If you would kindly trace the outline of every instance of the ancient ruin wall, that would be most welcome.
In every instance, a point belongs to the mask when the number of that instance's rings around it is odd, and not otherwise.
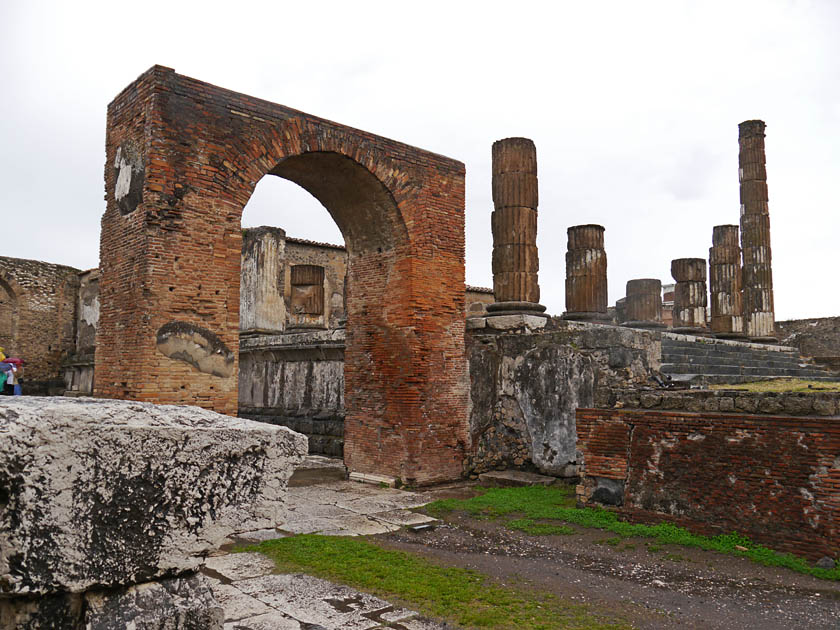
[[[812,357],[827,358],[831,357],[840,360],[840,317],[829,317],[776,322],[776,330],[782,344],[797,347],[803,355]]]
[[[101,224],[101,309],[95,393],[100,396],[198,405],[234,415],[237,407],[241,213],[259,179],[269,173],[294,181],[312,193],[330,212],[344,235],[348,251],[345,460],[351,470],[387,474],[420,484],[461,476],[469,439],[467,428],[468,380],[464,348],[464,166],[460,162],[179,75],[169,68],[154,66],[123,91],[109,106],[105,174],[107,208]]]
[[[813,558],[840,556],[840,502],[837,491],[840,484],[840,418],[780,416],[613,409],[577,409],[578,447],[584,458],[583,480],[577,491],[583,503],[598,502],[621,506],[620,510],[639,520],[668,520],[708,535],[738,531],[772,548]]]
[[[345,333],[344,329],[335,329],[243,338],[240,345],[239,417],[285,426],[308,436],[310,453],[343,457],[345,412],[344,401],[344,365]]]
[[[24,373],[24,386],[28,394],[46,394],[52,388],[61,386],[58,379],[62,359],[75,350],[75,304],[79,270],[66,266],[37,261],[5,257],[0,257],[0,345],[6,349],[7,356],[18,356],[26,362]]]
[[[469,468],[474,472],[511,467],[531,468],[555,476],[574,476],[577,471],[575,412],[578,407],[604,404],[610,397],[611,387],[647,384],[650,370],[659,368],[660,343],[653,332],[551,318],[513,317],[470,318],[467,342],[471,383],[470,428],[474,447]]]

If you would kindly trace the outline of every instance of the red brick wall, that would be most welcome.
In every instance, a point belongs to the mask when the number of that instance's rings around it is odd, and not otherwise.
[[[583,454],[585,471],[578,495],[589,503],[599,477],[624,483],[623,511],[642,520],[665,518],[704,533],[741,532],[770,547],[812,558],[840,556],[840,418],[790,417],[702,413],[577,409],[578,448]]]
[[[345,460],[352,471],[386,473],[418,484],[460,477],[468,444],[467,415],[468,384],[464,346],[464,166],[460,162],[179,75],[155,65],[109,104],[105,175],[107,208],[101,224],[101,314],[96,359],[96,395],[168,403],[196,404],[230,414],[236,414],[241,213],[259,179],[269,172],[299,183],[326,205],[344,235],[348,251],[348,297]],[[211,338],[217,364],[231,351],[232,375],[214,375],[161,352],[155,334],[172,321],[199,328],[199,340]],[[140,188],[118,198],[116,187],[125,163],[133,163]]]

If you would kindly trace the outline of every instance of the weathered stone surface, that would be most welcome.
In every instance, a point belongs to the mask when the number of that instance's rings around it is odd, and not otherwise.
[[[243,592],[267,604],[279,612],[307,624],[316,624],[329,628],[341,628],[345,630],[360,630],[379,627],[416,616],[415,612],[393,606],[387,602],[370,595],[342,586],[309,576],[295,574],[268,576],[237,582],[236,586]]]
[[[575,434],[574,413],[578,405],[591,406],[593,395],[593,371],[591,359],[583,356],[567,346],[548,344],[533,344],[534,338],[527,335],[511,335],[500,339],[497,347],[485,345],[474,346],[470,361],[471,369],[473,405],[473,423],[476,434],[476,456],[487,465],[521,465],[528,459],[544,473],[561,474],[566,465],[575,461]]]
[[[78,630],[82,622],[83,612],[83,597],[79,594],[59,594],[38,598],[26,598],[6,599],[0,598],[0,630]]]
[[[470,424],[474,446],[469,469],[478,473],[500,468],[512,468],[532,464],[545,474],[564,477],[576,474],[575,429],[575,408],[592,406],[602,397],[604,401],[611,396],[609,388],[648,383],[650,371],[659,369],[661,353],[660,333],[590,323],[547,318],[542,329],[529,331],[521,329],[499,332],[489,328],[469,331],[467,340],[471,385],[471,402]]]
[[[133,586],[113,592],[109,591],[86,595],[85,630],[209,630],[223,630],[224,612],[201,575],[193,575],[188,577],[175,578]]]
[[[344,370],[345,330],[339,329],[243,337],[240,342],[239,385],[238,415],[245,418],[285,426],[308,436],[310,452],[338,456],[343,456],[345,407],[344,394]]]
[[[196,569],[204,556],[233,532],[274,526],[282,518],[287,479],[306,451],[306,438],[287,429],[225,416],[193,407],[159,406],[138,402],[21,397],[0,405],[0,484],[3,509],[0,513],[0,595],[82,591],[98,586],[136,583]]]
[[[234,553],[220,556],[215,556],[207,559],[203,570],[209,575],[215,575],[221,580],[229,582],[252,578],[270,574],[275,570],[275,563],[265,555],[257,553]]]

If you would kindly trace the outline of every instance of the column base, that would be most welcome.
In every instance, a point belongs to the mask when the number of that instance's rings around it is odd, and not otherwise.
[[[749,337],[749,341],[753,343],[758,343],[771,345],[775,345],[779,344],[779,340],[777,337],[767,336],[758,336],[756,337]]]
[[[509,301],[507,302],[496,302],[488,304],[486,308],[488,316],[524,314],[540,317],[550,317],[545,312],[546,306],[536,303],[517,301]]]
[[[667,325],[661,322],[647,321],[628,321],[620,324],[621,326],[630,328],[651,329],[666,329]]]
[[[609,314],[600,312],[564,312],[561,318],[565,320],[576,321],[588,321],[596,323],[610,323],[612,319]]]

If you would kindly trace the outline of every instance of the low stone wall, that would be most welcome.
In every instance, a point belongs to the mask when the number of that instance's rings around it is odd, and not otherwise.
[[[238,416],[262,422],[288,427],[307,436],[311,453],[338,456],[343,456],[344,428],[344,329],[243,337],[240,342],[239,400]]]
[[[651,370],[659,367],[659,343],[657,334],[647,331],[524,315],[468,318],[467,348],[471,383],[470,425],[474,450],[467,466],[472,473],[511,467],[533,469],[555,476],[573,476],[577,474],[575,411],[579,406],[588,407],[610,399],[610,389],[619,385],[647,384]]]
[[[578,497],[583,504],[600,503],[614,506],[635,520],[668,520],[708,535],[738,531],[772,548],[816,559],[823,557],[840,558],[840,417],[766,416],[729,413],[642,410],[638,409],[577,409],[578,446],[583,458]]]
[[[646,388],[635,389],[611,389],[602,393],[606,395],[598,407],[699,412],[728,412],[751,414],[781,414],[795,416],[832,416],[840,414],[840,392],[821,391],[817,390],[799,393],[783,392],[777,393],[769,392],[761,393],[738,390],[669,390]]]
[[[222,629],[221,611],[197,573],[205,557],[234,533],[274,526],[283,519],[286,483],[306,451],[305,438],[286,429],[233,418],[192,407],[161,406],[135,402],[55,398],[23,397],[4,400],[0,413],[0,629],[122,629],[132,622],[138,627],[166,627],[175,630]]]

